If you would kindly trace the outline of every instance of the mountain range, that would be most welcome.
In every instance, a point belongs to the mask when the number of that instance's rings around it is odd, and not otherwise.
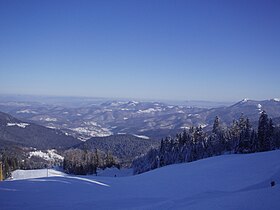
[[[251,123],[257,122],[261,112],[265,110],[271,118],[276,118],[280,117],[280,103],[279,99],[273,99],[260,101],[245,99],[232,105],[212,108],[208,108],[189,106],[190,102],[185,105],[172,105],[159,102],[121,101],[102,101],[82,103],[81,104],[75,103],[75,107],[63,104],[53,104],[25,101],[0,101],[0,111],[8,113],[23,121],[34,123],[50,128],[57,129],[65,134],[84,141],[94,137],[109,136],[113,134],[127,134],[138,135],[154,139],[160,139],[170,135],[174,135],[184,129],[193,126],[200,126],[205,129],[211,129],[215,116],[218,116],[225,125],[231,124],[234,119],[238,119],[242,114],[250,119]]]

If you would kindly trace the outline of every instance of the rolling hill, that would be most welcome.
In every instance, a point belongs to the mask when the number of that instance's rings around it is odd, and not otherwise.
[[[59,149],[63,149],[68,148],[77,144],[81,142],[71,136],[64,135],[64,133],[58,130],[47,128],[43,126],[34,124],[35,123],[24,122],[13,117],[12,116],[2,112],[0,112],[0,144],[5,145],[17,145],[30,147],[34,147],[38,149],[53,149],[51,148]]]
[[[92,150],[96,149],[100,150],[104,152],[110,151],[111,152],[113,156],[117,157],[120,162],[124,164],[130,164],[135,157],[142,155],[140,154],[145,154],[150,148],[159,146],[160,141],[149,139],[141,138],[136,136],[125,134],[121,134],[117,135],[114,135],[106,137],[94,137],[74,147],[81,149],[87,149]]]

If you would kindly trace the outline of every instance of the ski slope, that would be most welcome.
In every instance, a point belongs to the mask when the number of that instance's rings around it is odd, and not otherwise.
[[[86,176],[68,176],[60,172],[53,172],[59,174],[49,177],[35,178],[31,178],[23,180],[5,181],[0,183],[0,209],[80,209],[165,209],[177,209],[200,210],[206,209],[215,210],[235,209],[242,210],[259,210],[280,209],[280,151],[274,151],[261,153],[241,155],[227,155],[210,158],[190,163],[173,165],[165,167],[136,176],[118,177]],[[271,187],[269,183],[273,180],[276,181],[276,186]]]

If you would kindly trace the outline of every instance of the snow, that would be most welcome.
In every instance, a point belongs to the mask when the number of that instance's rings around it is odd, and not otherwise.
[[[112,135],[112,133],[109,129],[105,128],[103,128],[100,126],[97,126],[93,127],[84,127],[70,128],[70,130],[74,131],[82,135],[85,135],[89,137],[79,137],[80,140],[86,140],[92,137],[103,137]]]
[[[135,106],[140,103],[137,101],[129,101],[127,104],[130,106]]]
[[[137,113],[146,113],[159,112],[163,110],[160,108],[147,108],[149,109],[142,110],[138,110]]]
[[[242,103],[246,103],[249,99],[248,98],[244,98],[241,102]]]
[[[12,180],[22,180],[26,179],[43,178],[56,176],[71,177],[80,178],[78,177],[72,176],[58,170],[52,169],[39,169],[35,170],[16,170],[12,172]],[[133,169],[127,168],[123,168],[119,169],[115,167],[111,167],[113,168],[99,169],[97,171],[97,176],[100,177],[116,177],[121,177],[132,176],[133,174]],[[86,176],[89,177],[95,177],[95,175],[89,175],[91,176]]]
[[[84,122],[85,125],[88,125],[99,126],[97,122],[93,121],[87,121],[89,122]]]
[[[179,128],[184,129],[186,129],[187,130],[191,128],[188,126],[183,126]]]
[[[115,177],[116,174],[116,177],[120,177],[131,176],[133,175],[133,169],[125,168],[118,169],[118,168],[113,167],[111,168],[107,168],[103,170],[102,169],[98,169],[97,174],[97,176],[110,177]]]
[[[37,112],[31,110],[25,109],[26,110],[22,110],[15,112],[18,113],[22,113],[33,114],[37,114]]]
[[[30,125],[31,124],[25,123],[7,123],[7,125],[8,127],[13,126],[17,126],[21,128],[24,128]]]
[[[58,160],[62,161],[64,159],[60,154],[59,156],[56,152],[56,150],[52,149],[53,150],[48,150],[45,152],[40,151],[42,150],[34,151],[33,151],[29,153],[29,157],[30,159],[33,155],[34,156],[40,157],[48,161],[53,161]]]
[[[202,128],[205,128],[208,124],[200,124],[198,125]]]
[[[123,177],[87,176],[72,176],[66,175],[61,172],[49,170],[48,178],[45,170],[38,170],[45,176],[41,178],[35,178],[36,172],[24,176],[29,178],[25,180],[5,181],[0,183],[0,202],[1,210],[12,209],[40,209],[44,210],[55,209],[139,209],[143,210],[148,209],[180,209],[197,210],[201,209],[230,210],[256,210],[279,209],[280,203],[280,167],[279,163],[280,155],[280,150],[276,151],[242,155],[227,155],[214,157],[189,163],[172,165],[148,172],[140,175]],[[13,173],[14,179],[21,179],[22,174]],[[272,180],[276,181],[276,186],[272,187],[269,185]],[[29,177],[33,174],[33,178]]]
[[[56,122],[58,120],[55,118],[45,118],[45,121],[50,122]]]
[[[272,99],[276,102],[280,102],[280,99],[278,98],[277,98]]]
[[[144,139],[151,139],[147,136],[143,135],[139,135],[133,134],[133,136]]]
[[[261,110],[262,106],[263,105],[259,104],[257,106],[258,109],[257,109],[259,112],[260,115],[262,112],[262,108]]]
[[[52,126],[45,126],[48,128],[52,129],[56,129],[56,127]]]
[[[35,170],[16,170],[12,172],[12,180],[22,180],[29,179],[42,178],[58,176],[66,176],[66,174],[62,172],[52,169],[39,169]],[[1,190],[0,192],[1,194]]]

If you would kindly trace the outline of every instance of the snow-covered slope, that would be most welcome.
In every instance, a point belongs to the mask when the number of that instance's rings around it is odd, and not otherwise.
[[[190,163],[174,165],[169,166],[135,176],[122,177],[70,176],[53,177],[12,181],[0,182],[0,205],[1,209],[142,209],[213,209],[217,210],[222,209],[256,210],[261,209],[280,209],[280,166],[279,162],[280,156],[280,151],[273,151],[271,152],[243,155],[228,155],[210,158]],[[270,183],[273,179],[276,183],[276,186],[270,188]]]
[[[38,169],[36,170],[17,170],[13,172],[12,173],[12,180],[21,180],[28,179],[41,178],[57,176],[66,176],[66,174],[62,172],[52,169]]]

